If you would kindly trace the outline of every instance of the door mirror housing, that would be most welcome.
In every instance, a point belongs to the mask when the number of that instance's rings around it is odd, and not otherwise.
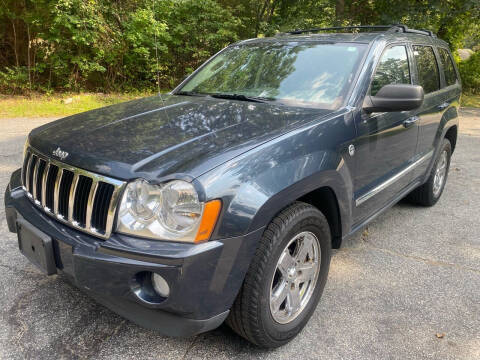
[[[367,113],[376,112],[388,112],[405,111],[417,109],[422,105],[424,98],[424,91],[422,87],[423,86],[406,84],[390,84],[382,87],[375,96],[367,95],[364,101],[363,108]]]

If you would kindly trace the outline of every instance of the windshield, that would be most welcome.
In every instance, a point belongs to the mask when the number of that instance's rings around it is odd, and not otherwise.
[[[286,43],[265,43],[242,44],[229,47],[215,57],[198,72],[181,88],[180,93],[194,93],[198,95],[205,95],[226,94],[235,95],[239,98],[255,98],[301,106],[313,106],[328,109],[336,109],[343,103],[354,78],[356,71],[366,49],[366,44],[346,43],[302,43],[298,42]]]

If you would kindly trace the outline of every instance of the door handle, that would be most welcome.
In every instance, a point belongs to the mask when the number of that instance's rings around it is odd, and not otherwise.
[[[407,128],[411,126],[419,120],[419,117],[417,116],[412,116],[404,121],[403,124],[404,127]]]
[[[440,105],[438,107],[439,110],[443,110],[447,108],[449,108],[447,107],[451,104],[447,102],[445,102]]]

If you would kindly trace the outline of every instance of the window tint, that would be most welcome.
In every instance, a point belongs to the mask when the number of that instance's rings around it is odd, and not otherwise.
[[[415,59],[418,72],[418,78],[419,84],[423,87],[425,94],[438,90],[440,82],[438,66],[436,60],[432,47],[428,46],[413,46]]]
[[[447,86],[455,84],[457,79],[456,74],[452,60],[452,59],[447,50],[443,48],[438,48],[439,53],[440,55],[440,59],[445,75],[445,79]]]
[[[371,95],[375,95],[384,85],[393,84],[410,84],[410,74],[407,54],[405,46],[395,46],[387,49],[383,54],[377,67],[371,86]]]

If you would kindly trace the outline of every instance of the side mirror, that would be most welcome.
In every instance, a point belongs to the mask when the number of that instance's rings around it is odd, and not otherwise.
[[[424,92],[422,86],[406,84],[390,84],[382,87],[375,96],[367,95],[364,101],[363,108],[366,112],[389,112],[413,110],[418,108],[422,105],[424,98]]]

